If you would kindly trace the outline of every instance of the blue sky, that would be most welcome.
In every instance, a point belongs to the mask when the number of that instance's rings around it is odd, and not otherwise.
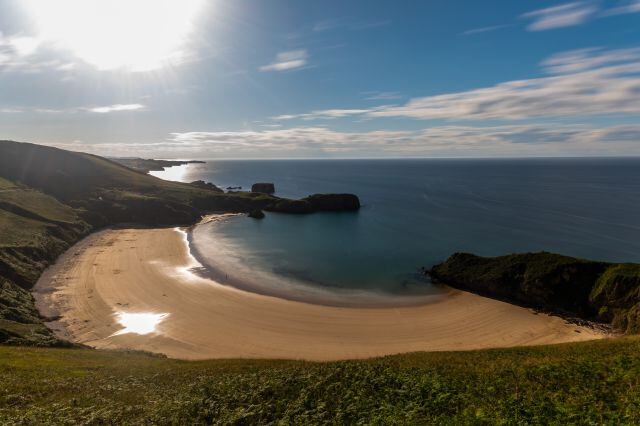
[[[0,138],[35,142],[106,155],[136,155],[149,157],[258,158],[295,158],[640,155],[640,0],[580,1],[341,1],[73,0],[0,0]]]

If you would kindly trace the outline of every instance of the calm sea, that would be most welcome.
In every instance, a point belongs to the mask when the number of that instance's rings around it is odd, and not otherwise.
[[[254,182],[275,182],[278,196],[301,197],[315,193],[356,193],[364,206],[358,213],[325,213],[301,216],[270,214],[262,221],[239,217],[198,227],[192,235],[193,245],[202,260],[229,282],[265,293],[294,298],[316,298],[321,301],[366,299],[369,295],[391,299],[410,296],[410,300],[438,292],[417,273],[420,267],[428,267],[445,259],[454,252],[463,251],[489,256],[528,251],[548,251],[598,260],[640,262],[640,159],[485,159],[266,161],[210,161],[202,165],[181,166],[153,174],[167,179],[187,181],[202,179],[222,187],[241,186],[246,189]]]

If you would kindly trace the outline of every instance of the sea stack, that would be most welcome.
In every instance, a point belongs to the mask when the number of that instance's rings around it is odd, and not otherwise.
[[[254,192],[267,194],[271,194],[275,193],[275,187],[273,183],[256,183],[252,185],[251,192]]]
[[[257,210],[253,210],[248,213],[248,217],[256,219],[263,219],[265,216],[264,212],[262,210],[256,209]]]

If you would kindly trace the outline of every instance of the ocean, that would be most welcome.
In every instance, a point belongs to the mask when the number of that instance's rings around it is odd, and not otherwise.
[[[329,304],[417,303],[443,291],[428,282],[419,271],[444,260],[454,252],[469,252],[486,256],[502,255],[515,252],[547,251],[591,259],[624,262],[640,262],[640,158],[583,158],[579,159],[433,159],[399,160],[314,160],[214,161],[171,168],[153,175],[167,179],[184,181],[205,180],[223,188],[241,186],[246,189],[256,182],[274,182],[278,196],[299,198],[314,193],[354,193],[360,197],[362,208],[358,213],[322,213],[300,216],[269,213],[262,221],[239,216],[198,226],[191,235],[192,247],[200,261],[224,282],[262,293]]]

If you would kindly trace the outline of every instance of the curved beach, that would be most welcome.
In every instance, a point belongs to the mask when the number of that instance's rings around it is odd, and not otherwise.
[[[184,231],[172,228],[160,229],[129,229],[107,230],[91,235],[71,249],[43,274],[34,291],[40,313],[53,320],[47,324],[61,337],[96,348],[145,350],[184,359],[231,358],[274,358],[324,360],[363,358],[415,351],[464,350],[581,341],[606,337],[603,333],[566,322],[562,319],[465,292],[453,291],[446,297],[421,306],[386,308],[352,308],[315,305],[256,294],[236,289],[199,276],[191,270],[199,265],[190,254]],[[150,327],[130,328],[122,322],[122,315],[142,314],[153,320]]]

